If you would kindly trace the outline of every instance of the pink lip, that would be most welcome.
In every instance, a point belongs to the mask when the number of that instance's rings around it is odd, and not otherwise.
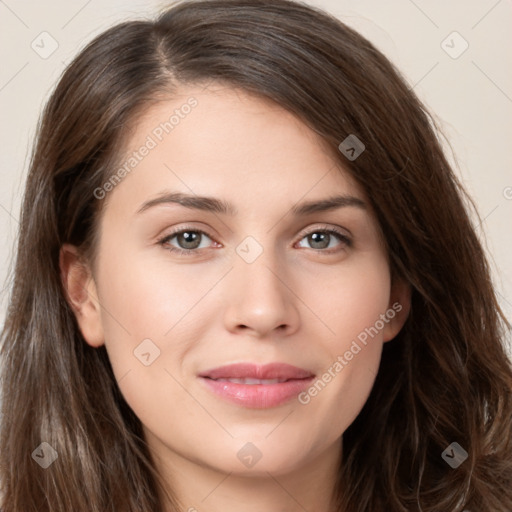
[[[314,377],[313,372],[284,363],[274,363],[263,365],[258,365],[247,363],[241,363],[220,367],[201,373],[199,377],[211,391],[231,402],[244,407],[260,409],[275,407],[284,403],[295,397],[302,391],[309,386]],[[246,384],[214,380],[218,379],[228,379],[231,378],[275,379],[287,381],[271,384]]]

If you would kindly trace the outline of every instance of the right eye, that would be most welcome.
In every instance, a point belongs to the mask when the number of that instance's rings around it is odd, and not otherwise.
[[[184,255],[191,255],[195,252],[200,252],[197,250],[208,248],[208,243],[206,246],[202,246],[203,239],[205,237],[211,241],[213,241],[208,234],[201,230],[189,228],[182,228],[166,235],[157,242],[169,251]],[[171,242],[173,239],[178,246],[177,247]]]

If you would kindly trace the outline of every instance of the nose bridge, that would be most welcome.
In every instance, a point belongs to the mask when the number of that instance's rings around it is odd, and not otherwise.
[[[266,237],[265,246],[252,236],[247,236],[235,249],[236,255],[234,263],[234,279],[242,284],[246,289],[248,293],[244,294],[246,296],[258,297],[258,299],[275,300],[285,301],[288,294],[284,282],[283,270],[284,266],[279,259],[279,255],[270,241],[271,237]]]
[[[286,326],[288,330],[296,327],[298,320],[298,312],[293,301],[293,294],[288,287],[287,278],[283,263],[273,245],[267,245],[272,237],[266,237],[265,246],[253,237],[248,235],[235,249],[233,270],[230,274],[228,309],[226,313],[226,322],[231,330],[242,326],[263,334],[278,327]]]

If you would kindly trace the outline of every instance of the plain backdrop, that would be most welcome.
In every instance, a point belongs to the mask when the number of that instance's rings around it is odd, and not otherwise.
[[[487,248],[500,301],[508,318],[512,318],[512,124],[512,80],[510,63],[512,59],[512,2],[508,0],[431,0],[316,0],[307,3],[326,9],[369,39],[395,64],[441,126],[455,153],[446,145],[448,156],[476,203],[483,222],[475,221],[475,225]],[[173,2],[121,0],[50,0],[42,2],[28,2],[17,0],[0,0],[1,69],[0,74],[1,141],[0,162],[1,175],[0,202],[0,279],[2,294],[0,305],[0,325],[3,321],[7,305],[8,275],[13,263],[13,250],[18,226],[19,210],[30,153],[40,112],[63,69],[83,46],[97,34],[120,20],[149,17]]]

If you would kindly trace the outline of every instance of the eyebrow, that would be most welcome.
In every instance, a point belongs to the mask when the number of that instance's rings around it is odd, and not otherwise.
[[[187,208],[233,216],[238,213],[237,209],[230,203],[213,197],[200,196],[177,192],[165,192],[154,198],[143,203],[137,212],[139,214],[153,207],[164,204],[178,204]],[[290,209],[294,216],[304,216],[313,213],[323,212],[345,207],[354,207],[366,209],[366,203],[362,200],[354,196],[346,195],[337,195],[325,199],[308,201],[296,204]]]

